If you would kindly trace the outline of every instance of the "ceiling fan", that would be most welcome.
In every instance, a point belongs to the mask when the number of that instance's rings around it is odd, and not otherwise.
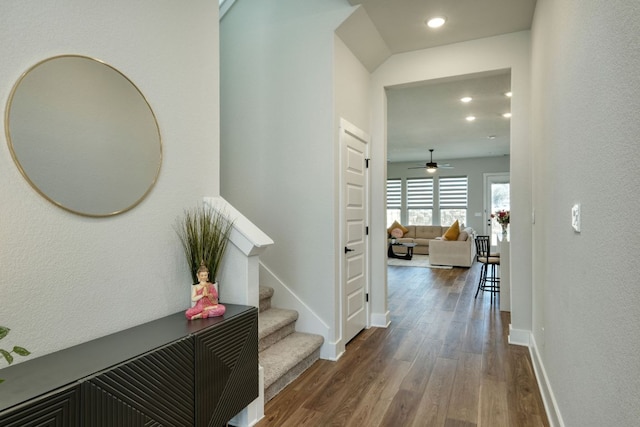
[[[433,162],[433,153],[434,149],[429,149],[431,157],[430,162],[426,162],[425,166],[413,167],[407,168],[410,169],[424,169],[429,173],[434,173],[436,172],[438,168],[446,169],[450,169],[454,168],[452,166],[448,164],[444,164],[438,165],[438,163],[437,162]]]

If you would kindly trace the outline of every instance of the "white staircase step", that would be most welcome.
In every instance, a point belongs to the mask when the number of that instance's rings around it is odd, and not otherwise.
[[[265,402],[269,400],[283,388],[295,379],[318,359],[320,350],[324,340],[323,336],[312,334],[295,332],[275,343],[265,350],[259,353],[260,364],[264,369]]]

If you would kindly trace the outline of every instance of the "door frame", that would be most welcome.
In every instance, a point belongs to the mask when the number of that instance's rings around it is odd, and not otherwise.
[[[339,177],[338,181],[339,192],[339,236],[338,240],[339,272],[340,281],[338,286],[337,299],[339,310],[340,340],[341,344],[337,350],[338,355],[344,351],[346,344],[345,340],[347,316],[346,311],[346,258],[344,254],[344,248],[346,244],[346,233],[345,226],[346,220],[344,203],[345,199],[344,189],[345,177],[343,166],[344,159],[343,155],[346,142],[345,138],[347,134],[360,140],[365,144],[365,152],[364,157],[368,160],[371,147],[371,139],[368,134],[341,117],[339,129]],[[363,246],[365,294],[369,296],[364,302],[365,314],[365,329],[371,326],[370,314],[371,288],[370,259],[371,249],[370,234],[365,233]],[[366,228],[370,223],[371,177],[370,168],[365,167],[364,211]]]
[[[488,222],[489,222],[491,213],[490,186],[493,183],[510,183],[510,172],[502,172],[498,173],[483,173],[483,221],[482,226],[484,230],[482,234],[490,233]]]

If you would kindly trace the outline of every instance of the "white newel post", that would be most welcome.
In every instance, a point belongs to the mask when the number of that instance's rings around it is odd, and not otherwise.
[[[273,240],[239,212],[222,197],[204,197],[204,203],[226,214],[233,221],[233,225],[225,255],[217,278],[221,303],[245,305],[259,307],[259,256],[265,249],[274,244]],[[231,420],[231,424],[241,427],[246,427],[256,424],[264,415],[264,380],[263,369],[259,365],[259,397]]]

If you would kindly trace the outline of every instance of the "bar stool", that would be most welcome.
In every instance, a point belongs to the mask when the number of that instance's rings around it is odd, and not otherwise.
[[[490,253],[490,236],[476,236],[475,242],[478,262],[482,263],[480,277],[475,297],[476,299],[480,290],[490,292],[492,300],[500,291],[500,280],[497,274],[497,268],[500,264],[500,257]],[[489,274],[489,269],[491,269],[491,274]]]

